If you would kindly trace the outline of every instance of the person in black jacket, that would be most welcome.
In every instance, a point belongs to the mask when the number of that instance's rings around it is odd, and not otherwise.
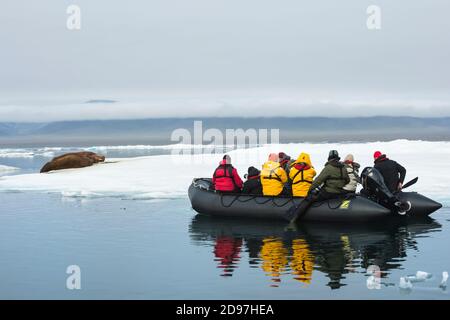
[[[384,179],[385,184],[392,193],[397,193],[395,192],[401,191],[406,175],[406,169],[395,161],[388,159],[387,156],[379,151],[374,154],[375,163],[374,167],[380,172]]]
[[[248,168],[248,174],[245,175],[246,180],[243,185],[242,192],[246,194],[261,195],[263,194],[262,189],[262,187],[260,177],[260,171],[254,167],[253,166]]]

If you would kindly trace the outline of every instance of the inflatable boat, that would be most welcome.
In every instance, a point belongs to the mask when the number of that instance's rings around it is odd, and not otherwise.
[[[268,219],[285,220],[289,209],[300,204],[303,198],[289,197],[269,197],[252,195],[221,193],[214,190],[211,179],[205,178],[195,178],[189,188],[188,194],[193,209],[198,213],[213,216],[241,217],[255,219]],[[401,201],[409,202],[412,206],[405,216],[401,216],[387,208],[365,197],[358,194],[346,195],[339,198],[315,203],[311,206],[301,220],[306,221],[340,222],[348,223],[381,220],[393,218],[409,218],[426,217],[442,207],[442,205],[424,196],[414,192],[402,192],[398,196]]]

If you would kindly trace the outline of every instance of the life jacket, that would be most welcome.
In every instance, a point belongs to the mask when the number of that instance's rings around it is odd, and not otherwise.
[[[267,161],[263,166],[260,176],[261,183],[263,188],[263,194],[269,196],[276,196],[280,194],[283,190],[284,184],[288,182],[288,178],[285,170],[281,167],[279,163],[272,161]]]
[[[312,180],[308,180],[304,178],[304,172],[307,170],[312,169],[310,168],[312,167],[305,163],[296,163],[293,167],[298,170],[296,174],[291,178],[293,186],[299,183],[305,182],[309,184],[312,184],[313,182]],[[301,175],[300,179],[298,180],[296,180],[296,179],[299,174]]]
[[[216,169],[213,175],[213,176],[216,180],[216,181],[220,179],[231,180],[235,190],[239,189],[239,187],[236,183],[233,176],[233,166],[229,164],[220,164]]]
[[[280,182],[283,182],[282,179],[276,172],[277,171],[280,169],[284,170],[278,162],[273,168],[270,168],[265,165],[264,165],[262,170],[260,174],[261,178],[261,179],[270,180],[276,180]]]
[[[316,172],[312,164],[309,154],[305,153],[301,153],[295,163],[291,167],[289,177],[291,181],[292,185],[292,195],[295,197],[306,197],[313,182],[314,177],[316,176]]]

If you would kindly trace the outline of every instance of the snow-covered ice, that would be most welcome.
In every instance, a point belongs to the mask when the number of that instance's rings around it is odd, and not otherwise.
[[[107,163],[98,164],[87,168],[56,171],[46,174],[38,173],[0,177],[0,191],[28,191],[57,192],[66,197],[88,197],[117,196],[136,199],[187,197],[187,188],[194,177],[211,177],[214,170],[223,154],[197,154],[191,155],[171,154],[133,158],[107,159]],[[295,158],[303,151],[310,153],[313,163],[318,171],[322,169],[330,149],[338,149],[342,158],[349,153],[354,154],[355,158],[363,167],[373,165],[373,152],[379,150],[386,153],[390,157],[404,165],[408,169],[407,181],[418,176],[420,181],[409,189],[425,194],[450,206],[450,142],[433,142],[398,140],[390,142],[321,144],[310,143],[270,145],[254,148],[233,150],[228,152],[242,177],[249,166],[260,167],[269,153],[283,151]],[[200,152],[199,148],[194,148],[194,152]],[[131,145],[125,148],[132,149]]]

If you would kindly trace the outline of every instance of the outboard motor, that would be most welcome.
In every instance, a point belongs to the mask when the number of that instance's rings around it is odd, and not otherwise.
[[[361,181],[363,188],[361,192],[362,195],[384,206],[401,215],[403,215],[411,209],[411,202],[403,202],[399,200],[399,198],[388,189],[380,172],[376,169],[371,167],[366,167],[363,171],[361,175]]]

